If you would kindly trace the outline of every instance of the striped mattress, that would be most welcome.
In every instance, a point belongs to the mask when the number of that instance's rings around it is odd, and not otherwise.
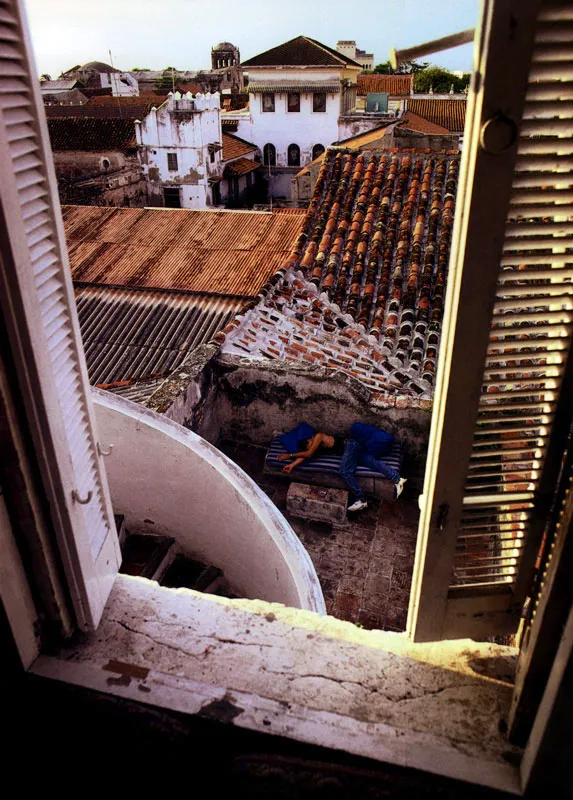
[[[315,472],[335,474],[339,473],[342,456],[328,455],[324,450],[320,455],[306,460],[300,465],[295,468],[291,474],[307,472]],[[277,457],[286,452],[280,441],[280,436],[276,435],[271,441],[265,461],[265,466],[274,470],[280,470],[291,461],[279,461]],[[400,472],[401,462],[401,445],[395,441],[390,453],[383,459],[384,463]],[[357,477],[368,477],[379,478],[384,477],[381,473],[359,465],[356,471]]]

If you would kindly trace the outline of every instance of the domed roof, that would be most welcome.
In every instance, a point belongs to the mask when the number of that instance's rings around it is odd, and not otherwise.
[[[102,62],[97,61],[93,61],[87,63],[82,66],[82,69],[92,70],[101,73],[113,73],[118,71],[111,66]]]
[[[236,46],[229,42],[221,42],[212,49],[217,50],[234,50],[238,49]]]

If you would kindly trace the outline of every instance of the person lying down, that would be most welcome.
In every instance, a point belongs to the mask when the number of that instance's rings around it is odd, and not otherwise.
[[[395,441],[394,437],[381,429],[355,421],[351,427],[347,438],[319,432],[309,438],[298,440],[298,451],[279,455],[278,460],[293,460],[283,468],[283,472],[289,474],[298,466],[321,451],[333,455],[341,456],[339,473],[354,499],[347,511],[359,511],[365,509],[368,505],[363,492],[356,479],[356,470],[359,465],[380,473],[393,482],[396,500],[402,494],[406,480],[397,471],[382,460],[384,456],[389,454]]]

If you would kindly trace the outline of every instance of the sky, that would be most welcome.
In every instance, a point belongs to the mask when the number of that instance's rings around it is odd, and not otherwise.
[[[374,53],[376,63],[386,61],[391,47],[407,47],[472,27],[477,23],[479,0],[363,0],[357,3],[340,0],[254,0],[233,3],[228,0],[24,0],[28,13],[38,72],[50,74],[54,78],[74,65],[96,60],[109,63],[111,49],[114,67],[126,71],[138,67],[156,69],[172,66],[178,69],[200,70],[210,68],[210,49],[220,41],[230,41],[239,47],[242,61],[299,35],[308,35],[334,48],[338,39],[355,39],[359,48]],[[470,71],[472,64],[472,45],[466,45],[428,57],[431,62],[452,70]]]

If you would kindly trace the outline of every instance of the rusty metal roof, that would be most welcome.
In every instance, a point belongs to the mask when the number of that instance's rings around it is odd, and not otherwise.
[[[460,133],[464,132],[466,108],[467,102],[465,98],[461,99],[437,98],[420,98],[412,97],[407,100],[407,110],[437,125],[444,127],[451,132]]]
[[[222,152],[222,156],[225,161],[232,159],[243,157],[257,151],[257,146],[242,139],[234,135],[226,133],[222,133],[222,143],[223,147]]]
[[[373,75],[357,75],[357,92],[358,96],[365,96],[369,93],[387,93],[391,96],[407,97],[413,92],[414,84],[414,74],[399,75],[371,74]]]
[[[262,285],[282,266],[299,234],[304,220],[303,214],[247,212],[112,208],[83,206],[63,206],[63,214],[73,279],[76,283],[179,291],[249,298],[255,298]]]
[[[168,374],[180,366],[190,351],[208,341],[245,307],[245,300],[137,290],[112,289],[105,287],[76,287],[76,302],[90,381],[94,385],[110,388],[118,388],[134,381],[148,381]],[[156,389],[156,382],[150,382],[143,390]]]

